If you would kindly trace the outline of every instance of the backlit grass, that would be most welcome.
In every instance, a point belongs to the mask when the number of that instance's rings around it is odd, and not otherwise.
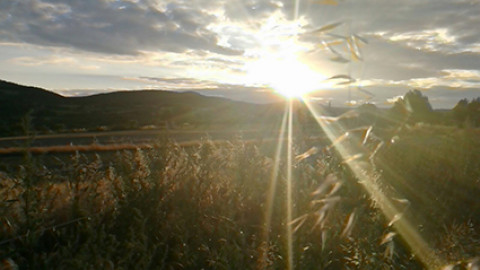
[[[206,140],[198,145],[183,147],[172,142],[161,148],[118,152],[114,159],[78,154],[48,169],[39,159],[28,157],[16,172],[2,173],[0,183],[0,255],[3,260],[9,259],[25,269],[282,269],[290,266],[299,269],[422,269],[428,266],[418,259],[392,224],[400,221],[387,219],[346,163],[334,148],[321,148],[313,142],[300,144],[286,142],[278,157],[273,156],[259,143],[246,143],[240,140],[219,144]],[[478,204],[480,169],[478,154],[480,146],[472,131],[444,131],[418,126],[398,132],[394,141],[385,145],[372,160],[375,170],[369,173],[377,188],[381,189],[412,223],[436,255],[447,263],[467,265],[480,251]],[[278,164],[276,188],[271,190],[271,180],[277,158]],[[291,143],[294,160],[287,160],[287,145]],[[286,238],[285,227],[293,231],[293,241]],[[306,156],[300,155],[313,146],[320,148]],[[291,201],[291,209],[287,211],[286,197]],[[286,225],[288,212],[293,220]],[[291,171],[286,170],[287,163],[292,163]]]

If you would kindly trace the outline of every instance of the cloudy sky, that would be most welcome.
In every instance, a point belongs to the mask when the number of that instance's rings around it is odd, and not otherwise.
[[[219,0],[84,0],[80,1],[50,0],[0,0],[0,79],[46,88],[65,95],[83,95],[105,91],[146,89],[195,90],[205,94],[255,102],[265,102],[279,97],[271,92],[313,91],[310,95],[320,102],[331,102],[340,106],[349,100],[353,102],[372,102],[382,106],[413,88],[422,90],[435,108],[452,108],[460,98],[480,97],[480,0]]]

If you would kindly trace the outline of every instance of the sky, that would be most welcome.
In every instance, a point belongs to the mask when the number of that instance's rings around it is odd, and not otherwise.
[[[279,100],[281,94],[291,96],[308,93],[308,97],[320,103],[330,102],[335,105],[373,103],[379,106],[387,106],[411,89],[422,90],[434,108],[451,108],[462,98],[480,97],[480,0],[205,0],[84,0],[80,1],[44,0],[0,0],[0,79],[45,88],[66,96],[86,95],[109,91],[124,90],[156,89],[178,91],[196,91],[203,94],[259,103]]]

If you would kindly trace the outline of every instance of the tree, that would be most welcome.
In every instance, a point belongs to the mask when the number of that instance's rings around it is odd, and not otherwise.
[[[467,99],[460,100],[452,110],[454,119],[458,126],[462,127],[466,125],[468,126],[479,127],[480,125],[480,97],[469,102]]]
[[[468,103],[469,103],[467,99],[461,99],[452,110],[453,116],[453,117],[455,121],[459,127],[463,126],[464,123],[468,116]]]
[[[468,114],[468,118],[471,123],[474,127],[479,127],[480,125],[480,97],[475,99],[474,99],[468,104],[467,108]]]
[[[406,109],[410,112],[414,114],[427,114],[432,112],[432,108],[429,102],[428,97],[422,95],[420,91],[415,89],[410,91],[406,93],[403,99],[405,103]]]
[[[410,122],[418,122],[422,121],[429,122],[432,120],[433,114],[433,110],[429,102],[428,97],[424,96],[421,91],[415,89],[406,93],[403,98],[400,99],[395,102],[391,111],[395,119],[396,118],[404,118],[404,119],[408,117]]]

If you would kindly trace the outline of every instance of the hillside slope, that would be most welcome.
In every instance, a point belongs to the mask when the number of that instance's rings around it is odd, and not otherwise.
[[[203,96],[193,92],[177,92],[154,90],[124,91],[81,97],[64,97],[49,91],[39,88],[23,86],[5,81],[0,81],[0,136],[19,135],[23,132],[21,126],[22,120],[27,114],[31,115],[33,128],[39,133],[64,131],[76,129],[94,130],[107,128],[116,130],[129,129],[135,129],[150,125],[161,127],[170,126],[178,127],[187,126],[208,128],[213,126],[232,127],[246,124],[253,125],[263,117],[278,118],[277,106],[252,104],[232,101],[224,98]]]

